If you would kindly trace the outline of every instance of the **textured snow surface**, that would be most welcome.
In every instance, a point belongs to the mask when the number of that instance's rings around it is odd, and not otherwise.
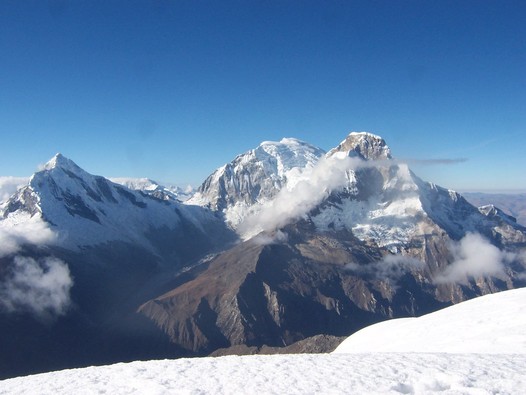
[[[0,394],[207,394],[427,394],[431,393],[452,394],[526,394],[526,288],[485,296],[415,319],[394,320],[367,328],[350,337],[333,354],[263,355],[132,362],[99,367],[66,370],[0,381]],[[388,352],[390,342],[395,342],[397,352]]]
[[[108,366],[69,370],[0,381],[0,394],[216,394],[422,394],[428,393],[457,394],[513,394],[526,393],[526,355],[428,354],[320,354],[257,356],[234,356],[124,363]]]
[[[334,353],[393,352],[430,352],[453,353],[486,353],[490,354],[515,353],[526,354],[526,288],[517,289],[483,296],[416,318],[408,318],[388,320],[365,328],[349,337],[336,349]]]

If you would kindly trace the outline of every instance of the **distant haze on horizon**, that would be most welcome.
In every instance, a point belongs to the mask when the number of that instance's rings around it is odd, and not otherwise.
[[[457,191],[526,191],[526,28],[526,3],[522,1],[491,2],[446,0],[438,2],[295,1],[115,1],[5,0],[0,3],[0,115],[0,176],[28,176],[59,151],[90,173],[111,177],[146,177],[165,183],[197,186],[217,168],[264,141],[295,137],[329,151],[352,131],[369,131],[384,138],[395,157],[407,161],[420,178]]]

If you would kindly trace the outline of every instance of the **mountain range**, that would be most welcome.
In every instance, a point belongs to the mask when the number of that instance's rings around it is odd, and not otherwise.
[[[495,206],[503,211],[507,214],[516,218],[517,222],[523,226],[526,226],[526,193],[496,193],[464,192],[463,195],[469,202],[478,207],[485,206]]]
[[[526,285],[525,266],[526,229],[511,216],[496,207],[474,207],[458,193],[421,180],[405,164],[395,159],[383,138],[370,133],[350,133],[341,144],[327,152],[292,137],[276,142],[264,142],[258,147],[240,155],[211,174],[189,199],[180,191],[163,187],[150,180],[112,180],[90,174],[59,153],[0,207],[0,318],[1,342],[0,373],[2,377],[75,366],[139,359],[237,352],[242,348],[289,347],[297,342],[314,344],[323,335],[333,340],[385,319],[421,315],[479,295]]]

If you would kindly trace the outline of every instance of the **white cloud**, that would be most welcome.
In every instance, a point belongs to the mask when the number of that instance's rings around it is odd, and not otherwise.
[[[279,230],[278,231],[267,233],[262,233],[258,235],[253,239],[257,244],[262,245],[282,244],[288,242],[288,234]]]
[[[522,250],[517,256],[518,257],[518,261],[522,263],[523,267],[523,271],[517,274],[517,278],[520,280],[526,280],[526,250]]]
[[[56,239],[56,234],[49,228],[48,224],[39,217],[35,216],[24,221],[13,223],[5,220],[0,222],[0,258],[7,255],[17,253],[24,244],[40,245],[53,243]]]
[[[458,242],[451,244],[450,249],[455,261],[434,279],[436,283],[466,283],[469,277],[493,276],[503,273],[504,269],[504,263],[512,260],[516,256],[510,253],[504,252],[492,244],[478,233],[469,233]]]
[[[7,201],[17,190],[20,187],[28,183],[29,178],[21,177],[4,176],[0,176],[0,204]]]
[[[65,313],[70,303],[69,291],[73,284],[67,264],[58,259],[49,257],[38,261],[32,258],[16,255],[11,259],[4,259],[8,262],[3,273],[3,277],[0,281],[0,307],[9,312],[28,312],[42,319],[48,319]],[[56,235],[49,227],[47,223],[37,216],[30,217],[22,214],[0,221],[0,258],[8,257],[17,254],[27,245],[33,245],[40,246],[55,243]]]
[[[68,266],[61,260],[54,258],[47,258],[37,261],[33,258],[16,256],[8,274],[0,284],[0,305],[9,312],[29,312],[42,319],[48,319],[65,313],[70,304],[70,290],[73,284]]]
[[[380,280],[387,281],[391,283],[395,283],[404,275],[414,269],[422,268],[425,265],[420,261],[412,257],[401,255],[386,255],[382,260],[367,264],[361,265],[354,263],[350,263],[346,265],[346,268],[354,272],[364,275],[372,277],[375,279]]]
[[[295,219],[302,217],[314,208],[336,188],[344,185],[347,181],[347,171],[361,167],[374,165],[356,158],[344,157],[335,155],[329,158],[322,158],[313,169],[308,179],[300,181],[290,189],[283,188],[272,201],[263,206],[255,213],[247,217],[238,227],[238,231],[246,237],[254,236],[262,231],[271,231],[281,228]]]

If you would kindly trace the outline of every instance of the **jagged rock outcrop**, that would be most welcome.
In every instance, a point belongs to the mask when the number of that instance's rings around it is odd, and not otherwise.
[[[261,346],[253,346],[239,345],[216,350],[210,354],[210,356],[219,357],[217,356],[236,355],[253,355],[260,354],[264,355],[283,354],[299,354],[306,353],[310,354],[317,353],[329,353],[335,350],[347,337],[347,336],[340,337],[328,335],[317,335],[294,343],[288,346],[282,347],[270,347],[265,345]]]
[[[330,150],[327,154],[328,157],[332,156],[338,153],[344,153],[348,156],[354,157],[358,157],[365,160],[373,160],[390,159],[392,158],[390,149],[383,138],[368,132],[352,132],[336,147]]]

